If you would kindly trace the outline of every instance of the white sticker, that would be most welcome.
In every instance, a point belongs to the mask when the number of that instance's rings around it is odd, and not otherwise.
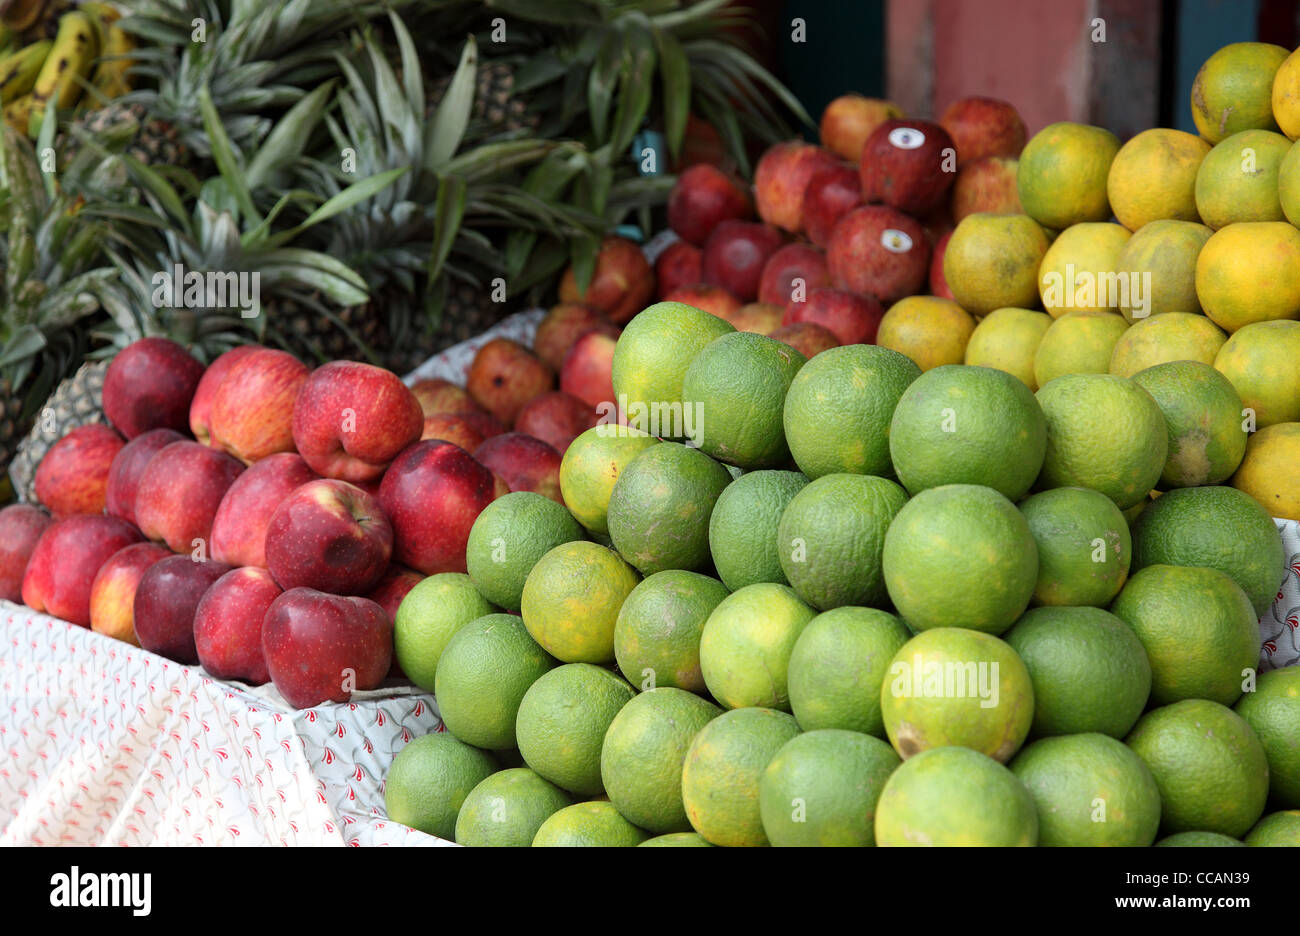
[[[912,248],[913,242],[908,233],[895,229],[885,229],[881,235],[880,242],[885,249],[895,253],[906,253]]]
[[[891,144],[900,149],[911,150],[919,148],[925,141],[925,136],[923,132],[915,128],[909,127],[899,127],[889,132],[888,139]]]

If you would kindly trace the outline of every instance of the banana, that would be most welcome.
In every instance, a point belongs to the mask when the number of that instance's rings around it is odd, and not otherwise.
[[[93,25],[89,17],[77,10],[61,16],[53,46],[38,76],[32,92],[33,100],[30,126],[36,128],[43,121],[47,105],[53,103],[57,109],[70,109],[77,101],[89,76],[98,52]]]
[[[133,36],[115,24],[121,16],[117,9],[105,3],[88,1],[79,8],[90,17],[96,26],[100,52],[100,56],[94,71],[93,85],[98,96],[110,101],[131,91],[131,82],[129,72],[136,62],[127,56],[137,47]]]
[[[3,106],[3,120],[18,133],[23,135],[27,135],[33,101],[33,96],[29,93],[21,96]]]
[[[25,47],[20,50],[0,59],[0,104],[7,104],[15,99],[32,91],[38,76],[53,45],[52,41],[44,40]]]

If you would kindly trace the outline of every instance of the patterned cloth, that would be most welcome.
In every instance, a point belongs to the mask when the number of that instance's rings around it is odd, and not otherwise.
[[[1259,670],[1264,671],[1300,664],[1300,521],[1275,519],[1283,541],[1286,573],[1274,603],[1261,618],[1260,625],[1263,642]]]

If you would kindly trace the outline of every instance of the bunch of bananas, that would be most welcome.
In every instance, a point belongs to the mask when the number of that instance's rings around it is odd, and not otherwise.
[[[109,3],[87,2],[75,7],[66,0],[0,0],[0,104],[5,122],[19,132],[36,138],[49,105],[61,111],[74,108],[81,101],[97,108],[131,90],[129,71],[133,64],[130,55],[136,44],[132,36],[117,25],[121,13]]]

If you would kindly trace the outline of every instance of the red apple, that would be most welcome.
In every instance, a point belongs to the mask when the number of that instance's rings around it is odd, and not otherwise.
[[[35,475],[35,497],[58,518],[75,514],[101,514],[105,509],[110,471],[113,461],[126,444],[116,431],[101,423],[91,423],[73,429],[51,447],[38,465]]]
[[[217,357],[206,369],[198,385],[190,405],[189,420],[190,431],[197,440],[204,444],[211,444],[210,418],[212,401],[221,382],[231,367],[245,356],[259,350],[262,346],[254,344],[236,346]]]
[[[31,554],[23,576],[21,592],[23,602],[35,611],[44,612],[82,626],[90,624],[90,597],[95,576],[101,566],[120,549],[142,540],[138,530],[120,518],[97,515],[75,515],[54,522],[45,529]]]
[[[270,681],[262,647],[262,627],[267,611],[282,591],[265,569],[253,567],[232,569],[216,580],[200,599],[194,614],[194,641],[199,664],[214,678],[240,680],[251,685],[262,685]]]
[[[418,401],[425,416],[441,413],[482,412],[481,408],[473,400],[465,389],[451,382],[441,378],[429,378],[418,381],[410,388]]]
[[[891,102],[855,94],[846,94],[831,101],[823,112],[820,123],[820,139],[823,146],[845,159],[857,162],[867,139],[879,124],[887,120],[904,117],[902,110]]]
[[[953,233],[949,231],[941,237],[935,246],[929,272],[929,286],[931,294],[935,296],[955,301],[943,272],[943,261],[947,246]]]
[[[170,556],[149,566],[144,572],[136,588],[133,607],[135,635],[142,648],[184,664],[199,663],[195,642],[195,616],[200,600],[212,585],[232,568],[228,565],[210,560],[197,561],[187,556]]]
[[[460,414],[448,413],[439,413],[425,418],[421,440],[438,439],[451,442],[467,450],[471,451],[484,441],[485,437],[471,423]]]
[[[818,146],[795,140],[772,145],[762,156],[756,168],[754,179],[756,204],[759,217],[766,223],[793,233],[801,232],[804,226],[803,203],[805,190],[810,180],[818,171],[837,166],[839,161],[833,153]]]
[[[661,299],[680,288],[701,282],[703,278],[702,259],[704,254],[700,248],[685,241],[678,240],[668,245],[659,255],[655,264],[655,271],[657,283],[657,293]]]
[[[495,417],[485,412],[469,411],[454,414],[466,423],[470,429],[485,439],[508,431],[508,427]]]
[[[521,410],[516,422],[517,431],[542,440],[551,446],[562,455],[575,437],[598,423],[598,416],[593,406],[569,393],[558,391],[536,397]],[[471,451],[479,446],[461,446]]]
[[[809,359],[822,351],[839,346],[840,344],[835,334],[823,326],[812,322],[797,322],[782,327],[772,332],[769,337],[789,345]]]
[[[803,211],[805,228],[808,238],[816,245],[824,248],[829,242],[832,230],[841,217],[862,203],[859,172],[854,168],[843,165],[818,171],[810,180],[805,192]]]
[[[294,451],[293,419],[296,396],[310,372],[307,366],[287,352],[273,349],[260,349],[233,364],[216,392],[211,406],[210,425],[213,444],[249,465],[272,454]]]
[[[781,326],[784,316],[784,307],[773,303],[754,302],[741,307],[729,321],[739,331],[768,335]]]
[[[965,217],[972,213],[1017,214],[1023,213],[1017,190],[1018,159],[996,156],[982,158],[963,163],[958,171],[951,195],[951,218],[958,223]]]
[[[1006,101],[985,97],[969,97],[955,101],[945,110],[940,122],[954,142],[960,163],[992,156],[1017,158],[1026,143],[1026,127],[1016,109]]]
[[[47,513],[33,506],[24,504],[13,504],[0,509],[0,600],[22,602],[22,582],[28,562],[42,534],[54,521]]]
[[[945,235],[955,229],[948,203],[944,203],[924,216],[917,219],[923,230],[927,242],[932,248]]]
[[[688,115],[680,156],[673,165],[672,171],[679,174],[691,166],[704,163],[723,168],[734,165],[720,133],[713,125],[693,114]]]
[[[668,200],[667,213],[669,227],[685,241],[696,246],[703,246],[710,234],[721,222],[731,220],[745,220],[752,216],[750,200],[741,181],[711,165],[702,164],[691,167],[679,175]]]
[[[467,388],[472,397],[493,416],[507,426],[512,425],[520,409],[534,397],[554,388],[554,374],[539,358],[522,345],[508,338],[495,338],[483,345],[475,355],[467,377]]]
[[[106,496],[106,509],[108,514],[117,516],[135,525],[135,504],[139,483],[149,462],[161,449],[174,442],[187,440],[182,434],[169,428],[159,428],[142,433],[127,443],[115,456],[109,471]]]
[[[105,373],[102,398],[105,416],[122,435],[130,439],[150,429],[164,427],[183,432],[189,428],[189,414],[191,403],[204,372],[204,366],[177,343],[160,337],[138,339],[124,348],[112,359]]]
[[[226,492],[219,504],[211,527],[210,554],[213,559],[234,566],[266,567],[265,541],[267,528],[276,509],[299,487],[318,478],[302,457],[294,453],[278,453],[262,459],[240,474]]]
[[[791,300],[792,295],[805,296],[810,289],[831,285],[831,281],[824,251],[804,243],[790,243],[776,250],[768,259],[763,269],[758,292],[758,302],[784,307]]]
[[[139,646],[134,630],[134,596],[144,573],[154,564],[173,555],[169,550],[159,545],[145,542],[129,545],[115,553],[100,567],[93,580],[89,605],[90,626],[93,631]]]
[[[388,568],[373,589],[364,596],[378,604],[385,610],[391,620],[395,619],[396,613],[407,593],[426,577],[399,564],[393,563]]]
[[[558,372],[568,351],[582,334],[597,327],[607,329],[614,334],[619,330],[597,311],[586,306],[573,303],[560,303],[550,309],[539,323],[533,341],[533,351],[540,360],[553,371]]]
[[[833,288],[811,290],[805,302],[791,302],[786,309],[784,324],[789,325],[798,322],[809,322],[821,325],[833,332],[840,344],[873,343],[884,311],[879,301],[872,297]]]
[[[703,248],[703,270],[704,282],[724,287],[743,301],[751,301],[757,298],[764,265],[782,244],[782,236],[773,228],[753,222],[727,221],[717,226]]]
[[[654,274],[640,247],[635,243],[624,238],[611,236],[604,239],[597,256],[593,274],[585,292],[579,292],[574,268],[570,267],[564,273],[559,288],[559,297],[562,302],[581,303],[589,306],[604,314],[615,324],[624,324],[649,304],[655,289]]]
[[[301,386],[293,408],[292,434],[297,450],[317,474],[355,483],[379,478],[398,453],[420,438],[423,428],[423,410],[415,396],[393,372],[366,363],[337,361],[318,367]]]
[[[309,481],[295,490],[275,511],[268,526],[265,541],[267,568],[281,589],[305,587],[342,594],[362,594],[373,588],[386,569],[393,550],[393,529],[376,498],[353,485],[333,479]]]
[[[244,469],[244,465],[231,456],[196,442],[184,440],[167,445],[150,459],[138,483],[134,509],[137,522],[147,538],[165,543],[173,552],[187,553],[198,548],[206,556],[215,515],[224,495]]]
[[[439,572],[466,572],[465,550],[470,530],[478,515],[496,496],[492,472],[459,447],[447,442],[430,440],[413,444],[396,459],[385,474],[379,490],[380,505],[392,524],[394,535],[394,559],[429,576]]]
[[[875,297],[885,305],[917,292],[925,281],[930,251],[924,231],[916,220],[894,209],[877,205],[868,205],[853,210],[842,218],[833,231],[827,254],[828,264],[834,284],[840,288]]]
[[[578,398],[594,408],[602,402],[615,400],[612,382],[612,361],[617,342],[615,338],[599,331],[591,331],[580,337],[566,357],[560,373],[560,390]]]
[[[865,202],[881,202],[900,211],[918,216],[926,214],[945,200],[956,174],[956,154],[951,137],[939,124],[922,120],[889,120],[878,126],[864,145],[859,168],[862,195]]]
[[[519,432],[511,432],[488,440],[474,452],[474,458],[505,481],[510,491],[532,491],[563,504],[559,483],[560,453],[545,442]]]
[[[696,284],[691,286],[680,288],[665,296],[664,301],[681,302],[702,310],[729,322],[743,305],[739,298],[723,287],[704,284]]]

